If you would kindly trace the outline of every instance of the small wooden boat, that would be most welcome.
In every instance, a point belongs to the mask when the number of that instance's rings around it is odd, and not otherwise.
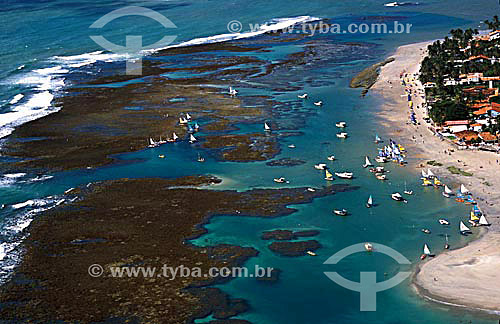
[[[432,257],[434,256],[431,252],[427,244],[424,244],[423,253],[421,256],[421,260],[424,260],[427,256]]]
[[[404,199],[400,193],[396,192],[391,194],[391,197],[393,200],[402,202],[407,203],[407,200]]]
[[[440,219],[438,220],[439,224],[444,225],[448,225],[450,224],[448,220],[444,219]]]
[[[371,208],[373,205],[373,200],[371,195],[370,195],[367,202],[365,206],[368,208]]]
[[[238,92],[237,90],[231,87],[229,87],[229,92],[230,96],[236,96]]]
[[[321,163],[314,165],[314,168],[318,170],[325,170],[327,166],[325,165],[327,164]]]
[[[353,177],[353,173],[349,172],[335,172],[335,175],[340,178],[345,179],[352,179]]]
[[[369,159],[369,158],[367,155],[365,158],[365,165],[364,163],[363,168],[366,168],[370,166],[374,166],[373,165]]]
[[[348,213],[349,212],[345,209],[338,210],[336,209],[332,211],[334,212],[333,213],[340,216],[346,216]]]
[[[348,137],[348,133],[344,132],[340,132],[342,133],[338,133],[335,135],[339,138],[346,138]]]
[[[460,228],[459,226],[460,232],[461,234],[465,236],[472,233],[470,229],[470,228],[467,227],[463,222],[462,220],[460,223]]]
[[[333,176],[329,171],[328,169],[325,169],[325,180],[333,181],[334,180]]]

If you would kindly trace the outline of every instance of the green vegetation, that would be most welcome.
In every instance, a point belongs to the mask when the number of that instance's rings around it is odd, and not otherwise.
[[[430,102],[429,116],[439,124],[449,120],[473,119],[473,109],[469,109],[473,103],[487,99],[490,94],[480,91],[466,93],[462,90],[478,85],[483,85],[488,89],[488,81],[466,79],[465,75],[473,73],[482,73],[484,77],[493,76],[500,76],[500,62],[489,58],[500,58],[500,39],[489,39],[489,35],[479,35],[478,29],[455,29],[450,31],[451,37],[445,37],[444,41],[439,40],[428,46],[428,56],[423,59],[420,71],[420,81],[424,83],[431,82],[435,83],[435,87],[426,89],[426,95]],[[484,21],[492,31],[500,29],[499,19],[496,15],[492,21]],[[494,96],[491,101],[500,102],[500,98]],[[496,126],[496,130],[500,130],[500,126]]]
[[[447,170],[453,174],[459,174],[463,176],[473,176],[473,173],[468,172],[461,170],[461,169],[454,166],[449,166],[451,167],[447,167]]]
[[[442,166],[442,163],[438,162],[434,160],[430,160],[432,161],[427,161],[427,164],[433,166]]]
[[[363,87],[364,89],[363,93],[366,93],[369,88],[375,83],[378,77],[380,70],[380,68],[389,63],[395,60],[391,57],[382,62],[377,63],[365,69],[356,75],[350,82],[350,88],[356,88]]]

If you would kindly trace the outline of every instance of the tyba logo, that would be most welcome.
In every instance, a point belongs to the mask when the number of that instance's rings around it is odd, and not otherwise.
[[[168,35],[153,44],[143,47],[142,40],[142,36],[134,35],[126,35],[126,42],[125,47],[111,42],[101,35],[93,35],[89,37],[103,48],[114,53],[126,54],[129,56],[126,67],[126,73],[130,75],[142,75],[142,53],[147,50],[164,47],[170,44],[175,40],[177,36]],[[147,8],[136,6],[128,6],[113,11],[103,16],[94,22],[89,28],[98,29],[102,28],[110,22],[121,17],[132,16],[143,16],[154,20],[161,24],[164,28],[178,28],[175,24],[163,15],[153,10]],[[132,56],[137,56],[133,59],[131,59]]]
[[[360,282],[354,282],[343,277],[336,272],[324,272],[326,276],[339,285],[347,289],[354,291],[358,291],[360,294],[360,311],[376,311],[376,296],[377,292],[387,290],[397,285],[403,281],[412,273],[408,271],[402,271],[393,277],[387,280],[380,282],[376,282],[376,272],[360,272]],[[339,251],[326,260],[323,264],[336,264],[344,258],[352,254],[365,251],[365,243],[360,243],[358,244],[354,244]],[[380,244],[372,244],[373,248],[373,252],[383,253],[389,256],[402,265],[408,265],[412,263],[409,260],[397,251],[387,246]]]

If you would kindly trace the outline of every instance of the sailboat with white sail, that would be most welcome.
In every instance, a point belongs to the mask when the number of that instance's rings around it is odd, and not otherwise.
[[[427,172],[427,177],[430,178],[434,178],[435,176],[435,175],[429,168]]]
[[[174,131],[172,134],[172,138],[171,138],[166,141],[171,142],[176,142],[178,138],[178,136]]]
[[[444,197],[450,198],[451,195],[453,195],[453,191],[446,185],[445,184],[444,191],[442,194]]]
[[[375,137],[374,143],[377,144],[381,142],[381,138],[377,135],[379,134],[376,134]]]
[[[482,215],[479,220],[479,225],[484,226],[489,226],[491,225],[487,220],[484,215]]]
[[[369,157],[367,156],[365,156],[365,165],[364,163],[363,167],[366,168],[370,166],[374,166],[373,165],[369,159]]]
[[[464,194],[468,194],[471,192],[462,184],[461,183],[460,192],[461,194],[466,195]]]
[[[366,204],[367,209],[368,208],[371,208],[373,205],[373,200],[372,195],[370,195]]]
[[[421,260],[425,259],[428,255],[430,257],[435,256],[431,253],[430,249],[427,244],[424,244],[423,253],[421,256]]]
[[[151,148],[157,147],[158,145],[157,141],[156,143],[152,138],[149,138],[149,142],[147,143],[149,143],[148,147]]]
[[[187,119],[183,117],[179,117],[179,124],[184,125],[188,123],[188,120]]]
[[[428,176],[426,172],[424,172],[426,171],[422,169],[421,172],[421,179],[427,179]]]
[[[189,143],[193,144],[194,143],[198,140],[192,135],[194,134],[190,134],[190,138]]]
[[[463,222],[462,220],[460,223],[459,229],[460,227],[460,233],[463,235],[471,234],[472,233],[470,229],[470,228],[467,227]]]
[[[270,126],[265,122],[264,125],[264,129],[266,132],[270,132],[271,130]]]
[[[188,121],[192,119],[191,115],[188,113],[185,114],[187,121],[188,119]]]

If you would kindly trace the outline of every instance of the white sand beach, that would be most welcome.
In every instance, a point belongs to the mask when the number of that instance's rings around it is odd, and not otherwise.
[[[409,149],[410,167],[418,168],[422,166],[428,167],[455,190],[463,183],[471,191],[491,225],[488,229],[482,229],[481,238],[460,249],[447,251],[419,265],[413,282],[419,293],[434,300],[457,305],[491,311],[500,311],[500,189],[500,164],[500,155],[491,152],[456,150],[450,154],[451,144],[433,135],[423,119],[425,112],[423,108],[415,109],[420,125],[407,124],[409,111],[404,89],[400,82],[400,73],[418,73],[420,63],[425,55],[427,46],[431,41],[399,47],[393,56],[396,60],[383,67],[378,80],[371,90],[383,97],[384,104],[380,113],[383,122],[391,131],[391,135]],[[446,169],[452,165],[474,175],[471,176],[453,175]],[[430,160],[436,160],[444,165],[433,168],[425,163]],[[421,107],[422,99],[413,96],[414,105]],[[415,80],[413,89],[422,89],[422,85]],[[472,230],[478,233],[478,228]]]

